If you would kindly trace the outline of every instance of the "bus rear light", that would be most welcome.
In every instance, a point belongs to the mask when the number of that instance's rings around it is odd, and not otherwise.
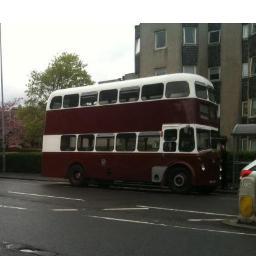
[[[242,178],[246,177],[252,173],[254,171],[248,170],[242,170],[240,174],[240,178]]]

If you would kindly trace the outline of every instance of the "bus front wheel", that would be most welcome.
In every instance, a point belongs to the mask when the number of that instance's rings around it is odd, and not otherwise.
[[[81,186],[85,185],[85,177],[84,170],[82,166],[78,164],[74,164],[76,165],[72,165],[69,169],[68,174],[69,183],[70,182],[72,186]]]
[[[189,171],[185,168],[181,167],[178,167],[171,169],[169,173],[169,186],[172,191],[176,193],[187,193],[191,190],[192,186],[191,179],[191,175]]]

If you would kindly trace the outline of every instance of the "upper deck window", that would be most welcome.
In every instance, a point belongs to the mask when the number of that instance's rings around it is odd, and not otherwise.
[[[82,93],[80,99],[80,105],[83,106],[92,106],[97,104],[98,94],[97,92],[89,92],[87,93]]]
[[[168,82],[166,86],[166,92],[165,94],[166,98],[176,98],[185,97],[189,96],[190,91],[189,90],[189,86],[188,82],[184,81],[178,81],[174,82]]]
[[[64,96],[63,107],[66,108],[77,107],[79,102],[79,95],[77,94],[69,94],[71,95],[66,95]]]
[[[62,96],[56,96],[52,98],[50,105],[50,109],[60,109],[62,105]]]
[[[131,102],[138,101],[139,98],[140,88],[136,86],[132,87],[129,87],[120,89],[119,97],[119,101],[122,102]]]
[[[142,100],[149,100],[158,99],[162,98],[163,94],[163,91],[164,87],[163,83],[157,83],[159,84],[154,84],[144,85],[142,88],[142,97],[141,95]]]
[[[102,105],[108,104],[112,104],[117,102],[117,91],[118,93],[117,89],[113,89],[109,90],[104,90],[100,92],[99,99],[99,103]]]
[[[196,82],[195,85],[196,95],[197,97],[202,99],[206,99],[208,98],[207,95],[207,87]]]

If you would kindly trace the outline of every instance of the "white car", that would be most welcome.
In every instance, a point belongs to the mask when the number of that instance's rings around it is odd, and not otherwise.
[[[256,179],[256,160],[255,160],[249,164],[242,169],[240,173],[240,181],[243,178],[248,176],[253,177]]]

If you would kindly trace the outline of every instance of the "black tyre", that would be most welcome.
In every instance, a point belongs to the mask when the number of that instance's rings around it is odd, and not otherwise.
[[[82,166],[78,164],[74,165],[73,165],[69,168],[68,175],[69,182],[70,182],[72,186],[82,186],[86,184],[85,175],[84,170]]]
[[[182,167],[177,167],[172,169],[171,169],[169,173],[169,186],[172,191],[176,193],[187,193],[191,190],[192,186],[191,175],[190,173],[186,168]]]

